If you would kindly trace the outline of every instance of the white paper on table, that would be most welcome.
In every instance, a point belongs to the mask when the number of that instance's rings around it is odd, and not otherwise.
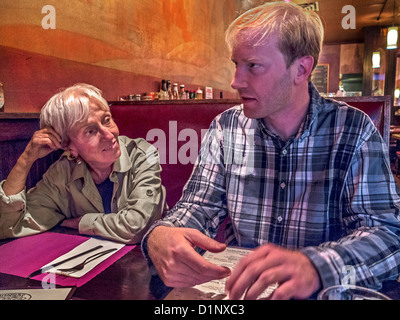
[[[193,287],[185,288],[174,288],[167,296],[164,300],[227,300],[228,296],[225,292],[225,285],[226,279],[221,279],[217,280],[213,280]],[[217,253],[213,253],[208,251],[202,256],[208,261],[217,265],[227,267],[232,270],[241,259],[251,252],[251,250],[237,247],[228,247],[223,252]],[[273,284],[266,289],[257,299],[267,299],[278,286],[277,284]]]
[[[72,289],[70,288],[58,288],[56,289],[24,289],[0,290],[0,300],[66,300]]]
[[[86,251],[97,246],[102,245],[103,247],[97,250],[88,253],[75,259],[69,261],[47,271],[48,272],[76,278],[80,278],[119,250],[126,245],[106,240],[91,238],[86,241],[80,245],[76,247],[67,253],[61,256],[41,268],[53,265],[58,262]],[[67,272],[63,272],[57,269],[71,268],[75,266],[82,262],[89,257],[109,249],[113,249],[114,248],[118,249],[95,259],[86,264],[83,269],[72,273]]]

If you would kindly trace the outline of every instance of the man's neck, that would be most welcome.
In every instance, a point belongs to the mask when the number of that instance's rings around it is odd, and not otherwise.
[[[287,141],[291,137],[297,133],[308,111],[310,100],[309,94],[307,89],[306,94],[298,95],[296,100],[291,103],[288,107],[283,109],[278,113],[267,117],[263,119],[266,126],[269,130],[280,137],[283,141]]]

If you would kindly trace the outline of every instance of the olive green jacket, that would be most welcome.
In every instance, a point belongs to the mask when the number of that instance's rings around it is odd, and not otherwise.
[[[119,140],[121,151],[121,156],[114,164],[114,169],[109,178],[114,184],[111,208],[114,213],[104,214],[102,200],[85,162],[72,159],[67,152],[62,155],[58,161],[53,164],[43,176],[36,186],[28,191],[24,190],[15,195],[6,196],[2,188],[4,181],[0,182],[0,239],[28,236],[49,230],[65,219],[82,217],[79,224],[79,232],[83,234],[99,236],[124,243],[135,244],[139,243],[151,224],[160,218],[165,208],[165,189],[162,185],[160,175],[161,171],[157,149],[143,139],[130,139],[120,135]]]

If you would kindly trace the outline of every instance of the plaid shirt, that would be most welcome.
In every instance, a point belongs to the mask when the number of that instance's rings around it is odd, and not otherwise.
[[[225,233],[225,242],[231,245],[253,247],[272,242],[287,248],[299,250],[309,257],[319,272],[324,287],[350,281],[359,285],[379,289],[383,280],[398,278],[400,269],[400,229],[399,214],[400,204],[395,182],[389,164],[387,148],[378,131],[367,115],[360,111],[343,103],[322,98],[310,82],[309,89],[311,100],[309,110],[297,134],[285,142],[268,130],[261,119],[256,120],[245,117],[241,106],[230,109],[215,118],[204,140],[191,177],[185,186],[182,197],[161,224],[195,228],[212,237],[216,235],[219,227],[226,217],[230,218]]]

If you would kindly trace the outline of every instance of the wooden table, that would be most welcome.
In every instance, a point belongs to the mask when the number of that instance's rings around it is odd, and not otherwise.
[[[151,276],[147,262],[142,253],[140,246],[136,246],[135,248],[91,280],[82,286],[77,288],[72,296],[72,300],[159,300],[164,298],[171,289],[165,286],[158,276]],[[0,289],[36,288],[41,287],[41,282],[11,275],[0,273]],[[396,300],[400,300],[400,283],[396,281],[388,281],[384,283],[381,292]],[[66,228],[58,227],[50,231],[71,234],[77,234],[76,231]],[[0,244],[1,245],[13,240],[2,240]]]
[[[170,289],[165,286],[159,278],[155,276],[151,276],[146,259],[144,258],[139,245],[91,280],[82,286],[77,288],[73,294],[72,299],[103,300],[154,300],[163,299]],[[41,288],[41,282],[16,276],[0,273],[0,289]],[[77,234],[75,230],[59,227],[50,231],[71,234]],[[13,240],[2,240],[0,244],[1,245]]]

